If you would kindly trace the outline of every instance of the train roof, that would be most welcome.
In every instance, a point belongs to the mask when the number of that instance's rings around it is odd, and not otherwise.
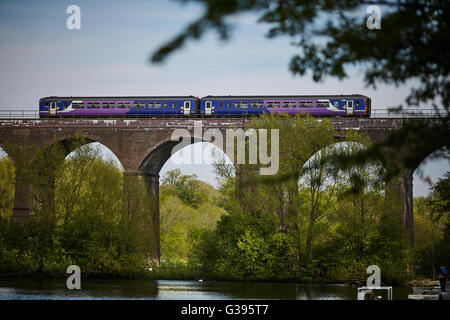
[[[231,99],[265,99],[263,100],[272,99],[315,99],[319,98],[328,99],[359,98],[367,98],[369,97],[359,94],[351,94],[349,95],[264,95],[242,96],[230,96],[232,95],[224,96],[214,96],[210,95],[202,97],[201,99],[224,99],[222,100]]]
[[[175,100],[197,99],[197,97],[192,95],[188,96],[67,96],[63,97],[55,96],[44,97],[39,100],[58,100],[56,101],[65,100],[142,100],[157,99],[164,100],[162,99]]]

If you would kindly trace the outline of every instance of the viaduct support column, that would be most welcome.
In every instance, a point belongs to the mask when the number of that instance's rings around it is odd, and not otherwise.
[[[414,243],[414,230],[413,207],[413,173],[410,171],[404,171],[400,176],[389,183],[386,188],[386,198],[389,204],[389,209],[393,214],[398,216],[401,220],[402,225],[407,235],[409,248],[412,248]]]
[[[150,211],[153,229],[154,249],[152,253],[152,260],[159,265],[160,257],[160,222],[159,199],[159,174],[148,174],[144,176],[145,178],[146,184],[150,202]]]
[[[398,178],[388,184],[386,188],[386,198],[388,201],[389,209],[392,214],[398,217],[406,234],[407,239],[407,243],[409,250],[413,249],[414,243],[414,230],[413,207],[413,175],[411,171],[404,171]],[[414,263],[409,261],[407,268],[410,273],[414,275]]]
[[[17,169],[16,174],[15,191],[14,198],[13,217],[13,221],[17,223],[23,224],[27,217],[33,214],[32,209],[32,200],[30,186],[28,182],[24,177],[25,176],[19,172],[21,171]]]
[[[402,213],[402,223],[404,228],[408,235],[409,244],[413,249],[414,243],[414,225],[413,202],[413,170],[408,170],[402,173],[400,186],[401,186]]]
[[[159,224],[159,175],[144,175],[140,172],[124,170],[123,199],[122,205],[124,217],[128,219],[128,222],[133,226],[132,219],[143,212],[146,216],[150,218],[152,232],[149,236],[149,240],[148,242],[151,248],[150,259],[157,265],[159,265],[160,251]]]

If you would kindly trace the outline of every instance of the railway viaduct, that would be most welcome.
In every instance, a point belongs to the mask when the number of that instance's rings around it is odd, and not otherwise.
[[[125,208],[133,192],[129,187],[135,179],[142,179],[146,181],[149,195],[153,198],[153,202],[151,215],[154,228],[154,236],[155,242],[152,257],[155,261],[159,261],[159,172],[166,161],[170,158],[172,149],[180,141],[172,141],[171,136],[175,129],[185,129],[193,136],[197,126],[204,132],[209,129],[220,130],[225,137],[225,130],[231,128],[245,128],[251,119],[215,118],[193,119],[175,119],[170,119],[16,119],[0,120],[0,145],[16,163],[16,177],[13,219],[18,222],[23,222],[32,212],[32,198],[29,185],[23,174],[26,168],[21,168],[16,159],[33,159],[35,150],[42,150],[58,144],[65,146],[65,151],[67,155],[73,150],[68,142],[76,136],[82,136],[86,142],[99,142],[108,148],[116,155],[124,169],[124,180],[123,203]],[[335,128],[338,135],[349,129],[355,129],[367,134],[372,142],[379,142],[386,138],[390,131],[400,128],[403,119],[383,118],[330,118],[331,123]],[[413,215],[412,172],[405,172],[390,186],[390,190],[394,190],[398,198],[398,210],[402,217],[403,225],[408,233],[412,244],[414,238],[413,223]],[[190,141],[194,142],[204,140],[201,136]],[[239,167],[236,165],[236,174],[239,178]],[[51,184],[52,180],[42,182]],[[226,146],[222,145],[223,150],[226,151]]]

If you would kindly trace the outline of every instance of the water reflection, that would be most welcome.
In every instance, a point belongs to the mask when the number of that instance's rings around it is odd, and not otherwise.
[[[139,280],[82,280],[82,290],[68,290],[65,283],[65,279],[57,280],[29,280],[19,279],[9,280],[0,280],[0,299],[4,300],[13,299],[181,299],[206,299],[210,300],[219,299],[263,299],[302,300],[355,300],[357,295],[357,287],[344,285],[314,284],[310,285],[291,283],[251,283],[216,281],[218,282],[179,281],[159,280],[161,281]],[[408,287],[395,287],[393,291],[395,300],[404,299],[413,291]]]

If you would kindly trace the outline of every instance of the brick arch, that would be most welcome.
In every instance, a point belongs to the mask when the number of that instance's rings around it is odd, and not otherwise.
[[[140,164],[138,170],[141,174],[148,175],[152,175],[157,176],[164,165],[170,158],[172,155],[172,151],[179,151],[174,149],[183,139],[187,139],[189,146],[195,143],[204,142],[212,143],[213,145],[217,147],[226,155],[226,151],[225,134],[221,132],[224,138],[222,145],[215,140],[211,141],[202,137],[201,139],[192,137],[187,131],[185,136],[184,134],[183,137],[178,140],[172,140],[169,136],[156,145],[152,146],[147,152],[144,158]]]
[[[354,143],[358,144],[359,150],[354,150],[357,152],[364,149],[368,148],[370,145],[370,141],[360,141],[353,139],[349,140],[344,137],[335,137],[334,142],[325,146],[316,149],[312,155],[301,165],[305,166],[306,163],[314,157],[320,152],[329,148],[332,148],[338,144],[343,143]],[[376,164],[385,170],[382,163],[378,161],[380,163]]]
[[[343,132],[338,132],[334,137],[333,141],[327,145],[316,148],[313,150],[310,156],[302,165],[302,167],[311,159],[315,156],[321,151],[334,146],[340,143],[357,143],[363,147],[364,148],[368,148],[372,142],[372,141],[371,137],[367,136],[366,139],[361,140],[357,139],[349,139],[349,138],[345,133],[341,134],[339,134]],[[382,166],[382,163],[379,164]]]
[[[7,147],[0,143],[0,149],[4,151],[3,152],[7,154],[7,156],[10,156],[7,150]]]
[[[432,151],[430,149],[429,151],[418,158],[413,162],[410,164],[412,165],[410,169],[413,174],[428,157],[436,152],[444,149],[445,150],[448,152],[450,152],[450,145],[447,143],[442,143],[442,145],[440,146],[435,147]]]
[[[41,145],[43,149],[44,154],[49,152],[55,147],[61,147],[65,157],[77,149],[85,145],[96,142],[101,144],[112,152],[118,160],[122,166],[122,162],[117,153],[117,148],[115,148],[114,144],[100,136],[93,134],[82,132],[78,133],[70,133],[59,136],[54,139],[46,141]]]

